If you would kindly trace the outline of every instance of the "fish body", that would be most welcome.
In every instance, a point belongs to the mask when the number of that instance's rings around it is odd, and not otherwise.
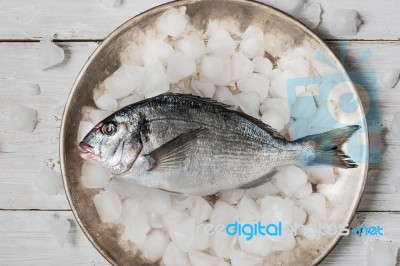
[[[360,126],[351,126],[289,142],[271,127],[254,118],[239,112],[228,109],[227,106],[212,100],[190,95],[164,94],[131,105],[116,112],[97,125],[84,139],[80,145],[84,152],[82,157],[100,161],[120,177],[143,186],[160,189],[176,193],[196,195],[210,195],[222,190],[251,187],[262,184],[275,172],[277,167],[290,164],[297,164],[302,166],[329,165],[345,168],[352,168],[358,166],[340,150],[340,147]]]

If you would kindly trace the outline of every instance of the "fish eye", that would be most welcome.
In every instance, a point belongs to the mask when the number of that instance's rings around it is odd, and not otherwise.
[[[108,124],[104,124],[101,128],[101,132],[106,135],[110,136],[114,135],[117,130],[117,126],[116,128],[115,124],[111,123],[106,123]]]

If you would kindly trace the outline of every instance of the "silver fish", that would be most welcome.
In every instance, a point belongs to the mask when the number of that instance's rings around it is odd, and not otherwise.
[[[96,160],[112,170],[116,176],[146,187],[156,188],[180,194],[210,195],[222,190],[254,187],[266,182],[279,166],[294,164],[306,167],[320,165],[329,165],[342,168],[355,168],[357,164],[341,151],[341,145],[345,142],[359,129],[358,125],[347,126],[324,133],[305,137],[294,141],[289,141],[271,127],[252,117],[237,111],[230,110],[224,105],[213,100],[190,95],[174,94],[169,93],[160,95],[123,108],[105,119],[93,128],[80,144],[82,158]]]

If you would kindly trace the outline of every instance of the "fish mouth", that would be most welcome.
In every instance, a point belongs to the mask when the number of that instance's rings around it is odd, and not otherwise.
[[[81,150],[80,156],[84,159],[87,160],[96,160],[100,159],[100,155],[93,146],[90,145],[82,141],[82,142],[79,143],[79,146]]]

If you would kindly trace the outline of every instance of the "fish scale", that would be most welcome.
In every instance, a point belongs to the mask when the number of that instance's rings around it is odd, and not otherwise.
[[[146,187],[157,188],[176,193],[198,195],[210,195],[222,190],[252,187],[262,184],[268,180],[278,167],[290,164],[298,164],[306,166],[328,165],[345,168],[358,167],[355,163],[341,151],[341,145],[357,131],[359,126],[355,125],[333,130],[325,133],[306,137],[295,141],[288,141],[271,127],[252,117],[240,112],[231,110],[225,105],[213,100],[190,95],[175,94],[167,93],[139,102],[119,110],[99,123],[84,139],[81,144],[84,150],[81,156],[100,161],[119,177]]]

